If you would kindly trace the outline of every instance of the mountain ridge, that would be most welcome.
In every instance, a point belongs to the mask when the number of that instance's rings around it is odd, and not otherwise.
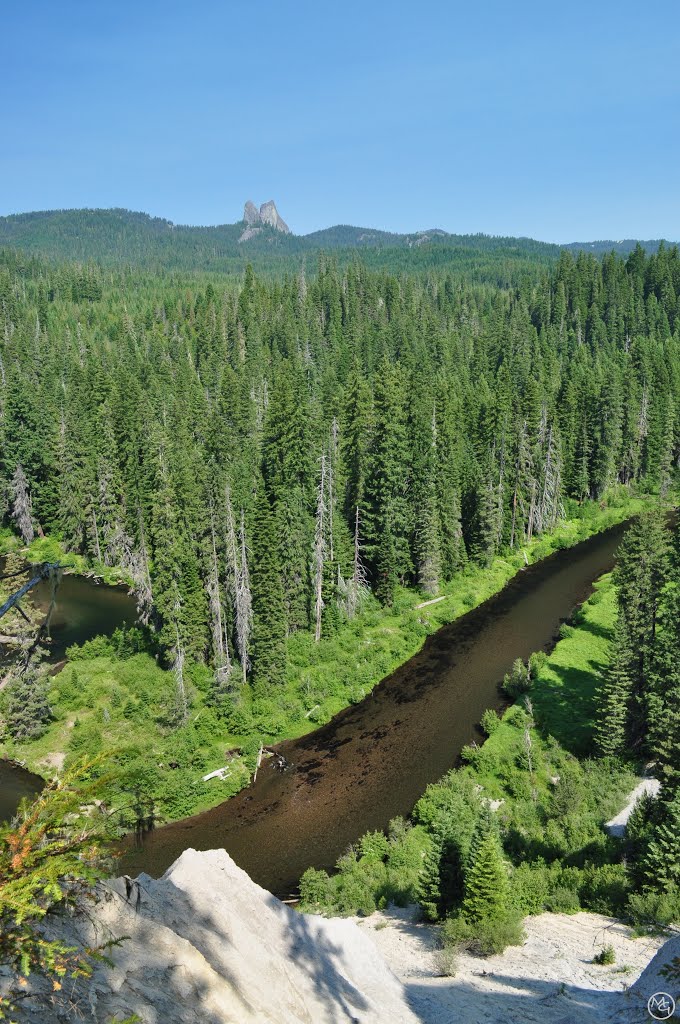
[[[331,251],[347,263],[358,250],[371,265],[394,269],[429,269],[470,258],[481,259],[481,254],[492,255],[496,262],[519,264],[523,262],[553,264],[563,250],[601,255],[612,250],[626,256],[639,242],[635,239],[575,242],[562,245],[521,237],[474,234],[452,234],[438,227],[404,234],[363,226],[339,224],[300,235],[294,234],[279,214],[273,199],[258,208],[248,201],[241,221],[209,226],[176,224],[168,219],[118,207],[29,211],[0,217],[0,247],[53,259],[116,265],[126,264],[168,269],[230,271],[241,271],[248,261],[267,271],[292,270],[307,257]],[[639,240],[647,251],[655,251],[663,240]]]

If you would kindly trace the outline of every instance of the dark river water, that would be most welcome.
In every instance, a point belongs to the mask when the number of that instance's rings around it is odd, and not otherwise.
[[[57,592],[57,601],[51,620],[51,641],[48,651],[48,661],[56,665],[64,658],[66,648],[74,643],[82,643],[97,635],[110,634],[124,623],[131,625],[137,620],[136,604],[125,587],[114,587],[98,584],[95,580],[76,575],[64,575]],[[14,813],[21,797],[34,795],[40,789],[42,780],[0,758],[0,821],[8,819]],[[48,582],[41,582],[22,600],[22,606],[31,605],[39,611],[46,612],[50,602],[50,590]],[[4,562],[0,558],[0,572]]]
[[[207,849],[224,847],[255,881],[278,894],[292,890],[307,866],[331,867],[348,845],[368,830],[384,828],[393,816],[408,814],[426,787],[454,765],[463,746],[475,736],[475,729],[485,708],[504,706],[498,686],[515,659],[552,646],[561,622],[591,593],[593,581],[611,568],[624,526],[618,526],[523,570],[497,595],[429,638],[421,651],[379,684],[362,702],[343,711],[326,725],[298,740],[283,742],[277,747],[292,767],[281,774],[270,761],[264,761],[255,784],[228,801],[208,811],[155,830],[140,847],[129,846],[122,859],[122,869],[132,875],[142,871],[158,877],[186,848]]]
[[[81,644],[97,635],[110,634],[125,623],[132,625],[137,621],[137,611],[135,602],[124,585],[114,587],[96,583],[94,579],[73,575],[64,575],[58,589],[56,606],[52,615],[50,632],[52,640],[49,649],[49,659],[54,662],[63,660],[67,646],[76,643]],[[42,612],[46,612],[50,602],[50,587],[47,581],[41,581],[30,593],[30,603]]]
[[[33,798],[41,789],[44,782],[41,778],[7,761],[0,760],[0,822],[9,820],[15,812],[20,801],[25,797]]]

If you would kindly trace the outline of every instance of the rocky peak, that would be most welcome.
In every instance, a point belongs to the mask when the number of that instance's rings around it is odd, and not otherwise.
[[[261,230],[263,226],[269,226],[282,233],[289,234],[290,230],[288,226],[278,213],[274,200],[267,201],[260,206],[259,211],[252,201],[248,200],[245,205],[243,219],[246,226],[238,241],[244,242],[256,236]]]
[[[243,220],[249,227],[259,223],[260,217],[258,210],[254,203],[250,199],[245,203]]]
[[[281,232],[286,234],[290,233],[290,229],[280,216],[278,212],[274,200],[262,204],[259,211],[260,222],[266,224]]]

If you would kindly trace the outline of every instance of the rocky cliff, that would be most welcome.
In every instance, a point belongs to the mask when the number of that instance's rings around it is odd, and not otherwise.
[[[263,203],[258,210],[253,201],[249,200],[245,203],[243,218],[246,227],[239,238],[239,242],[244,242],[256,236],[261,231],[263,226],[269,226],[284,234],[291,234],[290,229],[279,213],[273,200]]]
[[[110,953],[112,966],[98,965],[92,978],[65,983],[59,991],[30,977],[30,998],[21,1000],[20,1024],[60,1024],[76,1020],[92,1024],[111,1024],[136,1014],[142,1024],[424,1024],[635,1024],[647,1019],[647,1001],[656,992],[669,992],[679,1003],[677,983],[663,978],[659,970],[680,953],[680,936],[665,943],[657,937],[636,938],[622,923],[593,914],[547,914],[527,919],[525,943],[486,960],[460,953],[454,977],[442,977],[437,959],[438,929],[418,921],[415,910],[391,910],[356,921],[322,918],[293,911],[255,883],[221,849],[201,853],[187,849],[160,880],[143,875],[130,884],[121,879],[100,886],[83,914],[54,919],[49,931],[68,943],[94,945],[124,938]],[[606,943],[614,947],[617,962],[608,968],[593,964],[593,956]]]
[[[98,966],[92,978],[67,986],[59,993],[41,991],[38,998],[23,1003],[26,1024],[52,1024],[73,1019],[102,1024],[137,1014],[143,1024],[343,1024],[418,1023],[405,1002],[403,989],[370,939],[352,922],[298,914],[257,885],[221,850],[202,852],[187,850],[159,881],[141,874],[128,897],[122,878],[98,888],[98,901],[86,916],[58,921],[59,937],[95,945],[120,936],[128,936],[111,954],[114,967]]]

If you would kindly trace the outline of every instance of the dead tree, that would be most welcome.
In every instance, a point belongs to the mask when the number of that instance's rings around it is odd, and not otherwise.
[[[16,606],[21,613],[18,603],[27,592],[44,579],[52,577],[61,577],[62,567],[57,563],[44,563],[36,575],[35,575],[17,591],[8,598],[0,608],[0,618],[12,608]],[[8,577],[0,577],[1,578],[9,578],[9,575],[17,575],[9,573]]]
[[[12,516],[25,544],[30,544],[35,536],[32,513],[32,506],[28,483],[22,465],[18,463],[14,473],[11,486],[13,495]]]
[[[327,513],[326,494],[327,461],[325,451],[321,457],[321,473],[317,499],[317,509],[316,513],[313,569],[315,602],[315,642],[319,641],[321,637],[321,619],[324,606],[323,597],[323,578],[326,555],[326,519]]]

